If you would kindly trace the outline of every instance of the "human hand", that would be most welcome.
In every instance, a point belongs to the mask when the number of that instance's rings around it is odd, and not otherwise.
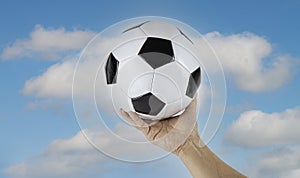
[[[197,104],[196,97],[193,100],[190,104],[181,115],[174,117],[167,118],[163,120],[150,122],[142,119],[136,113],[132,111],[126,112],[121,108],[120,111],[121,115],[130,123],[138,129],[143,132],[143,133],[149,141],[167,151],[172,152],[178,155],[180,151],[184,145],[187,141],[191,141],[197,144],[201,145],[202,142],[199,136],[197,127],[196,116],[196,108]]]
[[[215,155],[203,142],[200,138],[197,127],[196,116],[196,105],[197,107],[196,97],[180,116],[173,117],[167,118],[163,120],[150,123],[145,120],[141,118],[134,112],[130,111],[128,113],[121,109],[120,110],[121,115],[129,122],[138,129],[142,131],[148,140],[167,151],[172,152],[178,156],[183,162],[189,170],[193,177],[196,178],[208,177],[213,178],[228,178],[228,177],[245,178],[246,177],[228,165]]]

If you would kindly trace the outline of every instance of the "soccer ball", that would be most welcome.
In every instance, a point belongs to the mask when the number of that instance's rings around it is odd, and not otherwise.
[[[124,41],[120,40],[120,43],[115,48],[110,51],[103,66],[105,74],[107,86],[111,88],[111,95],[116,112],[122,107],[125,111],[135,111],[142,119],[159,120],[170,117],[183,112],[192,100],[199,87],[201,80],[201,70],[199,62],[192,49],[194,44],[192,37],[185,33],[181,29],[170,23],[156,20],[154,21],[147,21],[124,30],[118,39],[124,39]]]

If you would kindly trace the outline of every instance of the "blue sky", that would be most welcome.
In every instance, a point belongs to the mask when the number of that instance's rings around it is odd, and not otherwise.
[[[83,166],[86,170],[65,170],[66,172],[59,174],[61,170],[49,169],[42,169],[38,172],[32,173],[39,168],[36,163],[43,163],[45,157],[55,161],[56,155],[48,155],[47,150],[55,140],[78,138],[74,136],[80,131],[72,109],[72,103],[68,96],[56,97],[55,93],[36,94],[43,89],[40,86],[48,77],[43,77],[33,90],[26,88],[26,81],[34,81],[38,76],[43,76],[52,65],[62,65],[67,61],[68,53],[73,54],[80,51],[93,34],[98,33],[108,26],[124,19],[149,15],[170,17],[185,22],[206,36],[217,50],[227,47],[227,52],[219,52],[227,80],[227,107],[222,124],[219,131],[210,144],[212,149],[229,164],[251,177],[300,177],[300,158],[299,147],[300,139],[294,135],[299,135],[300,119],[299,103],[300,75],[298,70],[300,62],[299,44],[300,38],[299,31],[300,1],[290,0],[284,2],[276,1],[214,1],[153,1],[149,2],[143,1],[91,1],[87,2],[75,1],[55,1],[48,3],[41,1],[28,1],[24,2],[10,1],[1,1],[0,12],[1,31],[0,36],[0,48],[1,54],[0,69],[1,93],[0,126],[2,143],[0,149],[0,177],[71,177],[74,172],[79,177],[146,177],[163,177],[167,176],[178,177],[190,177],[186,169],[176,157],[172,156],[149,163],[135,164],[116,161],[88,149],[85,153],[93,156],[98,155],[100,160],[94,160]],[[77,46],[63,46],[61,51],[49,50],[47,45],[40,48],[34,45],[34,39],[29,35],[39,31],[47,32],[56,31],[63,28],[62,36],[74,32],[84,32],[85,40],[78,42]],[[245,56],[250,60],[256,61],[259,65],[248,70],[237,62],[239,56]],[[254,88],[249,87],[243,78],[245,74],[236,69],[243,68]],[[8,48],[12,50],[22,50],[21,54],[12,53],[5,55]],[[74,157],[67,155],[69,159],[79,160],[86,155]],[[48,53],[54,53],[59,56],[51,57]],[[251,122],[254,127],[246,129]],[[282,164],[283,160],[287,161],[291,164]],[[236,42],[242,42],[236,49]],[[206,35],[212,32],[219,32],[217,34]],[[249,140],[249,144],[245,144],[243,140]],[[51,175],[51,170],[59,173]],[[276,164],[275,159],[279,160],[280,164]],[[273,157],[277,154],[282,156]],[[229,53],[229,49],[234,51]]]

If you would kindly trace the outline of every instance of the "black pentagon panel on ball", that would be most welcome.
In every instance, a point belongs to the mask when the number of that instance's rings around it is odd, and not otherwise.
[[[133,106],[136,112],[149,115],[155,116],[164,108],[165,104],[165,103],[161,101],[161,100],[151,93],[150,92],[148,93],[138,97],[134,98],[131,99]]]
[[[174,61],[174,54],[172,44],[170,40],[164,39],[162,38],[148,37],[138,54],[153,68],[155,69],[160,67],[164,65]]]
[[[186,95],[190,97],[190,98],[194,98],[193,97],[195,94],[200,84],[201,80],[201,71],[199,66],[197,69],[190,74],[189,80],[186,92]]]
[[[119,62],[111,52],[107,60],[105,67],[105,71],[107,84],[115,84],[117,81],[117,75],[119,64]]]

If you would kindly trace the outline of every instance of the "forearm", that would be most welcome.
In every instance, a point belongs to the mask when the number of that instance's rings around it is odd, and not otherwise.
[[[201,147],[197,144],[196,144],[191,141],[189,141],[184,144],[182,148],[178,153],[178,155],[183,162],[189,170],[193,177],[196,178],[245,178],[245,176],[241,174],[225,163],[220,159],[212,152],[210,150],[207,146]]]

